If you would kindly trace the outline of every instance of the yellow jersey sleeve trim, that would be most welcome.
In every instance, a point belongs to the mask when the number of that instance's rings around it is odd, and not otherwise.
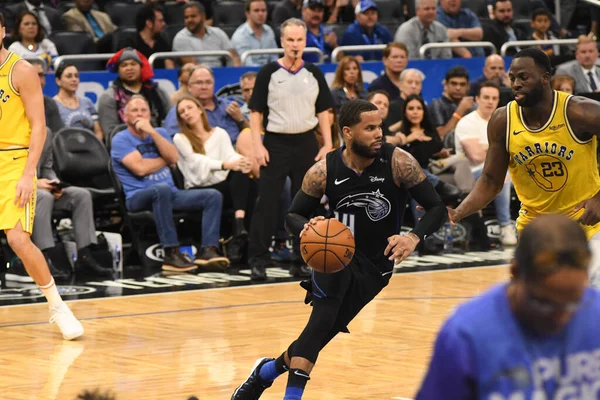
[[[14,94],[20,97],[20,93],[19,92],[13,85],[12,80],[12,76],[13,70],[15,66],[18,62],[22,60],[23,59],[19,58],[11,65],[8,76],[9,85]]]
[[[0,63],[0,69],[2,69],[10,60],[14,54],[15,53],[9,52],[5,60],[1,65]]]
[[[510,159],[510,139],[511,115],[511,111],[512,105],[514,101],[510,101],[506,106],[506,118],[507,116],[506,125],[506,132],[505,145]]]
[[[526,130],[532,133],[539,133],[547,129],[553,120],[558,107],[558,103],[559,101],[557,92],[553,90],[553,107],[549,118],[543,126],[538,129],[531,129],[525,122],[522,112],[522,107],[518,106],[518,113],[521,123]]]
[[[585,141],[580,140],[576,135],[571,126],[568,117],[567,113],[569,101],[571,100],[573,96],[569,95],[565,100],[563,110],[564,114],[564,118],[567,129],[570,135],[575,142],[579,144],[586,144],[590,143],[593,139],[593,134],[592,136],[589,140]]]

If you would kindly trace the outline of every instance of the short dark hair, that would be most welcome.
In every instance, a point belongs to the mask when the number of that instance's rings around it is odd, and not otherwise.
[[[339,113],[338,122],[340,131],[345,127],[352,127],[356,125],[361,122],[361,114],[365,112],[378,111],[378,107],[366,100],[360,99],[356,99],[348,102],[342,106]]]
[[[451,78],[465,78],[468,82],[469,80],[469,74],[467,70],[464,67],[460,66],[456,66],[451,68],[447,71],[445,78],[447,84]]]
[[[391,98],[388,92],[384,90],[376,90],[368,93],[367,98],[370,101],[372,101],[373,97],[378,94],[385,95],[383,96],[387,97],[388,101],[391,102]]]
[[[578,223],[563,215],[554,215],[548,214],[539,217],[525,227],[519,237],[519,242],[515,251],[515,259],[518,276],[530,282],[541,280],[562,268],[587,269],[591,254],[585,232]]]
[[[40,58],[33,57],[24,59],[32,65],[40,65],[44,71],[44,73],[46,73],[48,69],[48,66],[45,60]]]
[[[267,1],[268,0],[246,0],[245,7],[245,11],[248,12],[250,11],[251,4],[257,2],[264,2],[266,5]]]
[[[477,96],[480,96],[481,94],[481,90],[484,88],[494,88],[498,90],[499,93],[500,91],[500,87],[498,83],[494,81],[488,81],[490,80],[483,82],[479,87],[477,91]]]
[[[551,74],[552,68],[550,59],[546,53],[539,49],[534,47],[530,47],[520,51],[514,55],[513,59],[524,58],[531,58],[540,69],[545,73]]]
[[[136,15],[135,21],[136,29],[138,32],[142,31],[145,27],[146,21],[150,21],[154,22],[155,18],[155,13],[158,12],[163,13],[163,11],[158,5],[154,4],[144,4],[138,11]]]
[[[67,68],[69,67],[73,67],[77,68],[74,63],[68,61],[65,61],[61,62],[57,69],[55,71],[55,77],[59,79],[63,76],[62,75]]]
[[[551,15],[549,11],[543,8],[537,8],[537,9],[533,11],[531,17],[531,21],[535,21],[535,19],[539,16],[545,16],[549,18],[550,20],[551,16]]]
[[[5,20],[4,16],[2,12],[0,12],[0,27],[4,27],[5,25]]]
[[[194,7],[198,9],[200,13],[206,15],[206,13],[204,5],[202,3],[195,1],[190,1],[184,5],[183,9],[184,13],[188,8],[190,8]]]
[[[511,2],[512,5],[512,0],[494,0],[492,3],[492,9],[495,10],[496,8],[496,3],[503,2]]]
[[[34,39],[36,43],[40,43],[45,37],[42,26],[41,25],[38,16],[32,12],[26,9],[25,9],[19,13],[16,20],[16,24],[13,31],[13,36],[17,42],[22,40],[21,34],[20,36],[19,29],[21,24],[24,17],[28,15],[34,18],[38,26],[38,33]]]

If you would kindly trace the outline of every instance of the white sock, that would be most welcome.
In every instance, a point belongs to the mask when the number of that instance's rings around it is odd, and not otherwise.
[[[43,286],[38,286],[46,298],[48,302],[50,308],[56,308],[62,303],[62,299],[59,294],[53,278],[51,280],[48,284]]]

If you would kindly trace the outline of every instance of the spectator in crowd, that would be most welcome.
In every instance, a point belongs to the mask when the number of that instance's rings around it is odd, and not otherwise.
[[[575,55],[576,59],[557,66],[556,75],[568,75],[575,79],[575,94],[598,92],[600,89],[600,70],[598,64],[598,51],[595,39],[588,36],[581,35],[578,39]]]
[[[5,9],[5,21],[14,21],[21,12],[25,10],[32,12],[37,16],[41,27],[47,37],[54,31],[58,31],[62,29],[61,15],[57,10],[47,5],[41,0],[24,0],[23,2],[11,5]]]
[[[505,69],[505,63],[503,58],[496,53],[486,57],[483,71],[483,75],[472,80],[469,84],[469,96],[474,96],[479,92],[479,87],[483,82],[490,81],[496,82],[502,88],[510,88],[511,84]]]
[[[32,240],[48,259],[50,253],[55,245],[52,227],[52,214],[54,210],[70,212],[73,225],[73,231],[77,249],[77,259],[74,266],[76,272],[89,273],[110,277],[113,269],[103,267],[95,260],[92,254],[92,248],[97,242],[91,193],[87,190],[76,186],[60,187],[60,182],[53,168],[53,133],[49,132],[46,138],[42,154],[38,165],[36,203]]]
[[[422,91],[423,83],[425,76],[423,72],[417,69],[411,68],[407,68],[400,74],[400,96],[396,99],[390,102],[388,117],[383,124],[388,127],[389,132],[392,134],[396,134],[400,132],[401,122],[403,118],[406,98],[411,95],[421,95]]]
[[[53,59],[58,56],[58,52],[54,43],[45,37],[44,31],[40,27],[38,18],[33,12],[27,11],[23,11],[18,15],[13,35],[15,41],[7,49],[24,58],[40,58],[44,60],[49,67]]]
[[[382,61],[385,67],[384,74],[372,81],[369,86],[368,90],[371,91],[383,90],[387,92],[391,100],[397,99],[400,95],[400,76],[406,67],[408,62],[408,49],[405,44],[397,42],[390,42],[383,51],[383,56]]]
[[[547,40],[556,40],[557,38],[551,30],[550,31],[551,23],[550,14],[548,10],[541,8],[534,10],[531,16],[531,26],[533,31],[528,39],[540,41]],[[560,55],[561,49],[559,45],[539,45],[538,48],[543,51],[549,56]]]
[[[165,30],[166,25],[163,12],[157,5],[151,4],[147,4],[140,8],[136,15],[136,25],[137,35],[134,37],[128,37],[123,43],[119,44],[118,48],[129,47],[134,48],[148,58],[155,53],[172,51],[170,43],[163,38],[162,34]],[[171,69],[175,68],[175,63],[173,59],[167,58],[161,58],[154,61],[153,69]]]
[[[444,84],[444,91],[441,97],[433,100],[429,108],[432,122],[442,140],[448,135],[454,132],[455,126],[462,117],[474,109],[474,101],[473,97],[467,95],[468,89],[469,75],[466,69],[461,66],[457,66],[450,69],[446,74]]]
[[[162,128],[153,128],[150,122],[150,108],[146,99],[140,95],[135,95],[129,98],[125,106],[125,112],[127,128],[116,135],[112,141],[111,154],[112,164],[116,175],[123,187],[127,209],[132,212],[152,210],[155,218],[157,232],[165,253],[162,270],[183,272],[197,269],[196,265],[203,267],[219,267],[223,269],[229,265],[229,261],[220,255],[218,250],[219,230],[222,208],[222,196],[216,189],[202,189],[178,190],[174,183],[169,167],[178,163],[178,152],[171,139]],[[202,212],[202,247],[193,262],[180,251],[178,237],[173,218],[173,211]]]
[[[55,73],[55,80],[59,90],[53,99],[57,104],[61,119],[65,126],[84,128],[92,131],[102,142],[104,135],[98,119],[98,114],[94,105],[88,97],[82,97],[75,95],[80,83],[79,70],[72,64],[68,62],[62,62],[57,69]]]
[[[226,33],[220,28],[210,26],[206,24],[206,13],[203,5],[195,1],[191,1],[184,6],[184,17],[185,27],[174,36],[173,43],[173,51],[208,51],[221,50],[228,51],[232,57],[234,66],[240,66],[239,56],[233,48],[230,40]],[[204,56],[200,57],[181,57],[181,64],[197,61],[212,67],[220,67],[224,65],[220,56]]]
[[[282,23],[290,18],[302,18],[301,9],[304,0],[284,0],[277,3],[273,11],[272,20],[273,23],[278,25]]]
[[[102,53],[106,52],[111,54],[112,50],[112,33],[118,28],[113,23],[109,15],[106,13],[93,9],[94,0],[74,0],[75,8],[70,9],[62,15],[61,20],[67,31],[76,32],[86,32],[92,35],[96,44],[96,50]]]
[[[564,92],[574,95],[575,81],[571,76],[565,75],[556,75],[552,77],[551,82],[552,89]]]
[[[362,76],[362,72],[360,64],[354,56],[345,56],[339,63],[336,69],[335,76],[331,86],[331,93],[333,98],[336,114],[344,104],[351,100],[367,98],[367,93],[364,87]]]
[[[224,98],[215,97],[214,76],[212,70],[208,67],[204,65],[199,65],[191,72],[188,85],[190,94],[199,100],[208,117],[209,124],[214,127],[219,127],[224,129],[228,133],[234,146],[241,130],[248,127],[248,123],[242,114],[240,105],[235,101],[229,101]],[[172,108],[165,119],[164,126],[171,137],[180,131],[179,125],[177,119],[176,109]]]
[[[376,3],[372,0],[361,0],[355,7],[356,20],[346,29],[342,38],[341,45],[345,46],[350,45],[363,45],[386,44],[392,42],[392,36],[386,27],[378,23],[378,9]],[[353,52],[347,54],[353,54],[359,56],[359,61],[379,60],[382,56],[381,51],[364,51],[359,53]]]
[[[355,18],[354,9],[359,0],[324,0],[325,8],[324,16],[324,20],[328,24],[350,24],[354,22]]]
[[[491,24],[487,25],[484,33],[483,40],[491,42],[499,49],[508,41],[526,40],[528,37],[528,33],[522,30],[513,24],[513,8],[511,0],[497,0],[493,5],[493,14],[494,18]],[[507,55],[511,56],[517,53],[520,49],[520,47],[512,47],[507,50]]]
[[[304,0],[302,10],[302,18],[307,26],[307,30],[306,47],[315,47],[321,50],[325,56],[325,60],[332,61],[331,58],[332,51],[338,46],[336,34],[330,28],[323,25],[324,11],[324,4],[323,0]],[[312,53],[304,53],[303,60],[313,63],[319,62],[319,55]]]
[[[146,98],[150,106],[152,126],[160,126],[171,106],[169,97],[157,84],[152,81],[153,72],[146,58],[134,49],[130,48],[125,48],[116,53],[108,62],[106,67],[112,72],[118,72],[118,76],[110,87],[103,92],[98,101],[99,122],[104,133],[110,134],[115,127],[126,122],[125,113],[125,105],[130,97],[135,94],[139,94]]]
[[[189,88],[188,83],[190,74],[197,65],[198,64],[192,63],[185,63],[178,71],[179,89],[170,95],[171,102],[174,106],[182,97],[189,95]]]
[[[388,93],[382,90],[376,90],[368,93],[367,100],[369,101],[378,107],[378,108],[383,122],[388,116],[389,111],[390,99]],[[386,142],[391,143],[396,145],[400,145],[404,143],[403,139],[398,139],[394,137],[390,137],[389,127],[384,124],[382,124],[381,128],[386,141]]]
[[[474,179],[479,179],[483,170],[483,166],[489,146],[487,132],[487,126],[492,114],[498,106],[500,95],[499,85],[493,80],[480,84],[475,100],[478,106],[476,110],[466,115],[457,123],[454,136],[456,153],[463,155],[468,159]],[[515,229],[511,220],[510,209],[511,181],[508,173],[504,185],[494,201],[497,219],[501,229],[500,241],[505,245],[515,245],[517,241]]]
[[[61,119],[58,107],[54,100],[48,96],[44,95],[44,108],[46,120],[46,125],[54,134],[64,127],[64,124]],[[28,59],[28,60],[37,71],[42,89],[45,87],[46,81],[47,66],[44,60],[38,58]]]
[[[416,0],[415,4],[416,12],[416,16],[405,22],[400,25],[395,34],[393,41],[403,43],[408,47],[408,54],[410,59],[422,59],[419,51],[422,46],[429,43],[444,43],[449,41],[448,30],[446,27],[436,20],[438,0]],[[443,59],[452,58],[452,51],[448,48],[440,48],[427,51],[424,58],[429,59]]]
[[[266,23],[267,17],[267,5],[265,0],[246,0],[246,22],[238,27],[232,36],[231,40],[234,51],[241,57],[244,52],[249,50],[272,49],[276,49],[277,45],[273,29]],[[261,66],[278,58],[277,54],[262,54],[249,56],[243,65],[250,66]]]
[[[440,0],[440,4],[437,11],[437,20],[445,26],[448,30],[449,39],[453,42],[478,41],[482,40],[483,36],[483,31],[479,19],[470,9],[461,7],[461,0]],[[479,48],[455,48],[453,51],[456,55],[463,58],[478,57],[484,57],[483,49]]]
[[[252,95],[256,79],[257,72],[250,71],[243,74],[240,78],[240,85],[242,96],[244,100],[244,103],[241,107],[241,111],[245,119],[249,121],[250,115],[250,110],[248,106]]]
[[[285,53],[278,61],[267,64],[260,69],[249,106],[251,110],[250,123],[253,139],[255,160],[262,167],[258,199],[252,220],[248,255],[252,278],[256,280],[266,280],[266,267],[270,262],[269,247],[276,228],[279,211],[279,201],[287,176],[292,180],[292,196],[299,190],[305,173],[315,162],[321,160],[332,148],[331,122],[329,111],[334,106],[331,94],[321,70],[313,64],[304,63],[301,59],[305,44],[307,27],[303,21],[296,19],[289,19],[281,25],[282,45]],[[299,267],[295,265],[291,271],[294,276],[310,276],[310,272],[305,265]],[[325,144],[319,150],[314,131],[318,124]],[[263,145],[261,133],[264,128],[266,132]]]
[[[250,180],[248,175],[251,171],[252,165],[251,159],[243,156],[236,152],[226,131],[221,128],[210,126],[206,115],[200,103],[196,98],[189,96],[182,99],[176,104],[177,118],[182,131],[173,137],[173,141],[179,152],[180,157],[177,164],[183,175],[185,189],[196,188],[214,188],[223,194],[224,208],[234,208],[234,219],[232,233],[234,243],[227,247],[229,259],[236,262],[243,260],[242,252],[246,245],[248,233],[245,226],[246,209],[249,203]]]

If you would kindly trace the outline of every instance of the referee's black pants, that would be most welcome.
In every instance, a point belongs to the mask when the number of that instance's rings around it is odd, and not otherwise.
[[[252,218],[250,229],[250,235],[248,257],[251,266],[262,261],[269,259],[269,249],[272,237],[276,232],[278,220],[280,213],[280,200],[286,179],[289,175],[291,182],[291,190],[292,198],[301,187],[304,176],[310,167],[315,163],[314,159],[319,149],[315,134],[312,130],[306,133],[296,134],[281,134],[266,132],[263,143],[269,154],[269,161],[266,167],[261,167],[257,203]]]

